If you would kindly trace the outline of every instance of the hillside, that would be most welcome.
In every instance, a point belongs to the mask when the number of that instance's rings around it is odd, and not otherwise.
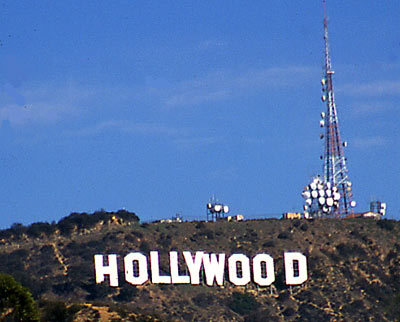
[[[0,271],[11,274],[25,286],[29,288],[44,309],[60,310],[77,320],[119,319],[142,320],[165,320],[264,321],[267,316],[269,321],[279,321],[284,319],[289,321],[342,320],[350,321],[383,320],[393,321],[400,317],[400,222],[384,220],[378,221],[363,219],[341,220],[329,219],[311,220],[278,220],[274,219],[237,222],[219,222],[213,223],[197,222],[140,224],[138,216],[125,210],[114,213],[98,212],[91,214],[73,214],[53,224],[37,223],[27,227],[16,225],[0,232]],[[245,254],[250,258],[259,253],[268,253],[274,258],[276,280],[271,287],[258,287],[253,283],[238,287],[225,280],[223,286],[208,287],[203,281],[200,285],[156,285],[148,282],[142,286],[131,286],[121,278],[119,287],[110,287],[107,283],[95,284],[93,255],[98,254],[118,254],[120,276],[124,275],[123,257],[130,252],[139,251],[148,256],[150,250],[158,250],[160,254],[160,266],[162,271],[168,272],[168,252],[175,249],[179,252],[203,250],[207,252],[238,253]],[[283,260],[283,251],[300,251],[307,257],[309,278],[303,285],[290,287],[284,283]]]

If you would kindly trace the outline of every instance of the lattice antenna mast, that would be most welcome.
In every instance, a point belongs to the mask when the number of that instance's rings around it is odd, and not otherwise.
[[[320,114],[323,118],[320,124],[325,128],[325,135],[323,165],[323,179],[325,183],[329,182],[332,186],[336,186],[340,194],[339,206],[334,213],[339,216],[351,215],[356,202],[352,201],[351,183],[348,178],[348,171],[346,165],[346,160],[343,149],[347,143],[341,141],[338,118],[333,89],[333,76],[334,72],[332,69],[329,48],[327,21],[325,2],[323,0],[324,18],[323,22],[324,28],[325,55],[324,68],[324,77],[321,82],[323,87],[323,94],[322,99],[326,104],[326,113]]]

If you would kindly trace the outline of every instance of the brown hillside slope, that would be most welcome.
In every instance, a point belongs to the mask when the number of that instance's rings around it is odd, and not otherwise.
[[[11,274],[32,291],[36,298],[82,304],[87,303],[82,312],[90,307],[108,308],[108,316],[128,319],[131,312],[143,316],[158,316],[161,320],[226,321],[274,321],[286,320],[291,321],[340,320],[350,321],[383,320],[393,321],[400,317],[400,222],[392,221],[322,219],[313,221],[267,220],[207,223],[201,222],[141,224],[117,218],[113,219],[103,220],[84,228],[81,224],[69,227],[66,233],[57,225],[49,232],[39,232],[33,237],[24,232],[17,235],[0,233],[0,271]],[[208,252],[241,253],[251,257],[259,253],[269,253],[275,260],[276,280],[272,287],[261,288],[252,283],[244,287],[237,287],[226,281],[223,287],[200,285],[155,285],[150,283],[137,287],[124,283],[123,256],[133,251],[139,251],[147,255],[150,250],[158,250],[160,254],[160,265],[162,270],[168,272],[168,251],[201,250]],[[302,285],[290,288],[284,284],[283,251],[299,251],[307,256],[309,280]],[[119,254],[120,286],[113,288],[104,283],[99,285],[95,284],[93,254]],[[100,312],[92,318],[99,318]]]

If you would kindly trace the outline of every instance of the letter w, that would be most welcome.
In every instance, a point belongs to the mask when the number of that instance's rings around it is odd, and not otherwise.
[[[224,278],[225,262],[225,254],[219,254],[217,259],[217,254],[211,253],[213,254],[203,254],[203,265],[205,273],[206,279],[206,284],[210,286],[212,286],[215,278],[217,285],[223,285]]]

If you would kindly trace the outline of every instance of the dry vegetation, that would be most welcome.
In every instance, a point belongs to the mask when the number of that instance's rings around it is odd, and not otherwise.
[[[174,320],[215,321],[278,321],[284,319],[289,321],[342,320],[354,321],[377,320],[394,320],[400,318],[400,222],[383,220],[379,221],[362,219],[344,220],[325,219],[309,221],[272,219],[229,223],[225,222],[210,223],[200,222],[139,224],[138,219],[134,214],[122,211],[117,213],[73,214],[56,224],[35,224],[28,227],[16,225],[7,230],[0,231],[0,271],[11,274],[25,286],[29,288],[38,301],[47,321],[117,319],[136,321]],[[276,280],[272,287],[260,288],[251,283],[244,287],[235,287],[226,281],[224,287],[200,285],[159,285],[147,284],[138,288],[123,282],[122,257],[132,251],[141,251],[146,254],[151,250],[159,250],[161,255],[161,269],[168,272],[167,251],[204,250],[208,252],[243,253],[250,257],[262,252],[268,252],[275,260]],[[95,284],[93,255],[99,253],[107,254],[115,253],[120,255],[121,285],[117,288]],[[288,288],[283,281],[283,252],[290,250],[300,251],[308,257],[309,280],[304,285]]]

